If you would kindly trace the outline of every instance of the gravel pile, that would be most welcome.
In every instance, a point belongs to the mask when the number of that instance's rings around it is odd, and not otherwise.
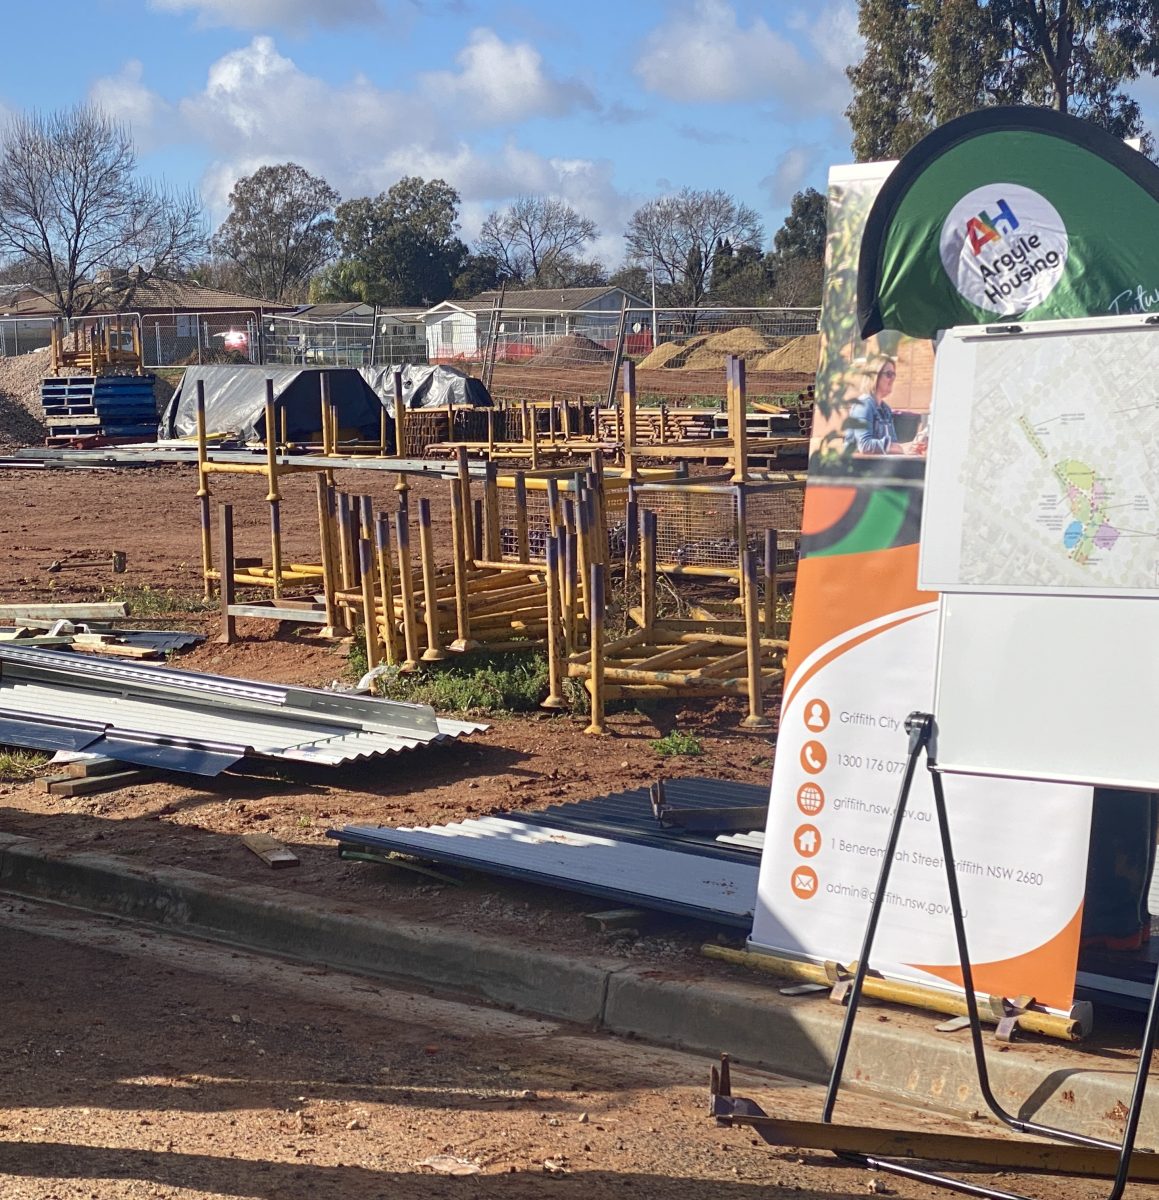
[[[21,355],[0,358],[0,446],[7,449],[43,443],[47,433],[40,401],[40,388],[42,380],[50,373],[51,355],[46,348]]]

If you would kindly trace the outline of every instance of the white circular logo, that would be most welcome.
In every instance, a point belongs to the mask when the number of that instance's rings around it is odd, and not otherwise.
[[[998,182],[974,189],[955,204],[942,227],[939,249],[942,263],[955,288],[976,307],[1004,316],[1020,314],[1042,303],[1058,283],[1065,269],[1069,244],[1066,228],[1057,210],[1040,194],[1021,185]]]

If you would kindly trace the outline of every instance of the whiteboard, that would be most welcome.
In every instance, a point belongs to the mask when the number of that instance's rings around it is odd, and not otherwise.
[[[936,726],[933,758],[947,772],[1151,790],[1159,788],[1159,328],[1138,318],[1048,322],[1023,331],[988,334],[977,326],[944,334],[937,356],[919,570],[920,586],[941,593],[934,707]]]
[[[1042,323],[1011,333],[1018,326],[970,327],[944,333],[937,350],[918,584],[928,591],[1033,592],[1045,594],[1159,595],[1159,327],[1136,317]]]
[[[942,771],[1159,791],[1159,604],[1149,599],[950,593],[942,595],[935,697],[936,740],[931,752]]]

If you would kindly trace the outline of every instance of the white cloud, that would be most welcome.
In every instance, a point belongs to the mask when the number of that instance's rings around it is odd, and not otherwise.
[[[463,118],[473,123],[488,124],[511,122],[531,117],[561,115],[578,107],[595,108],[595,101],[590,90],[579,81],[551,79],[545,72],[541,54],[529,42],[506,43],[490,29],[476,29],[470,36],[468,43],[456,57],[459,72],[443,71],[427,73],[422,78],[423,91],[436,103],[458,105]]]
[[[224,55],[211,66],[204,91],[180,102],[180,111],[189,130],[223,156],[240,160],[323,162],[345,174],[374,147],[406,135],[425,135],[435,119],[424,106],[404,95],[381,90],[361,76],[337,87],[300,70],[292,60],[280,54],[271,38],[259,35],[247,46]]]
[[[634,70],[646,88],[679,102],[726,102],[774,97],[790,102],[796,110],[824,111],[833,107],[834,89],[843,87],[844,47],[828,44],[820,26],[814,29],[816,10],[812,10],[805,40],[810,52],[807,56],[795,42],[773,29],[760,16],[743,26],[728,0],[695,0],[679,9],[648,34]],[[842,3],[821,11],[845,37],[844,15],[849,4]]]
[[[792,196],[805,187],[819,183],[813,177],[821,173],[824,165],[824,153],[821,147],[814,145],[797,145],[791,147],[781,155],[772,173],[761,180],[759,185],[766,191],[771,209],[788,209]],[[817,190],[822,190],[824,185],[822,180]]]
[[[225,26],[238,29],[271,28],[299,29],[311,26],[332,27],[376,20],[382,16],[378,0],[149,0],[150,7],[158,11],[177,14],[192,13],[202,26]]]
[[[378,194],[406,175],[445,179],[461,193],[462,237],[471,242],[487,212],[524,193],[560,196],[609,233],[598,250],[615,262],[623,255],[619,233],[630,210],[629,201],[616,190],[610,162],[547,157],[512,138],[490,149],[463,138],[464,112],[473,106],[477,121],[513,119],[516,112],[549,112],[591,101],[585,90],[547,80],[537,54],[528,47],[506,47],[492,34],[475,35],[457,61],[460,70],[422,78],[414,92],[384,91],[360,76],[338,86],[304,72],[265,35],[213,62],[203,89],[177,105],[186,138],[208,146],[213,159],[200,184],[214,223],[225,217],[232,184],[261,166],[291,160],[326,179],[344,197]],[[504,96],[502,80],[516,85]]]
[[[173,109],[143,83],[143,65],[139,60],[131,59],[125,63],[118,74],[95,79],[89,90],[88,99],[110,116],[129,125],[133,134],[138,151],[147,152],[163,144],[172,131]]]

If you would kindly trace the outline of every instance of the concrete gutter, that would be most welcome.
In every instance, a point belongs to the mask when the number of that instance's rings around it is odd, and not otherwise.
[[[455,991],[493,1004],[711,1055],[727,1050],[738,1063],[737,1090],[743,1092],[743,1065],[752,1065],[813,1082],[827,1078],[843,1011],[817,997],[786,997],[769,981],[726,976],[692,979],[609,956],[582,957],[450,928],[384,918],[376,910],[170,867],[155,871],[112,856],[72,852],[37,840],[0,834],[0,891],[153,924],[171,931],[417,986]],[[932,1018],[867,1003],[850,1049],[844,1078],[859,1089],[961,1115],[984,1112],[967,1036],[934,1033]],[[1135,1064],[1124,1056],[1109,1070],[1106,1055],[1062,1044],[1017,1043],[1001,1051],[987,1034],[991,1083],[1001,1103],[1024,1116],[1096,1136],[1119,1137]],[[1138,1136],[1140,1147],[1159,1147],[1159,1104],[1145,1107]]]

